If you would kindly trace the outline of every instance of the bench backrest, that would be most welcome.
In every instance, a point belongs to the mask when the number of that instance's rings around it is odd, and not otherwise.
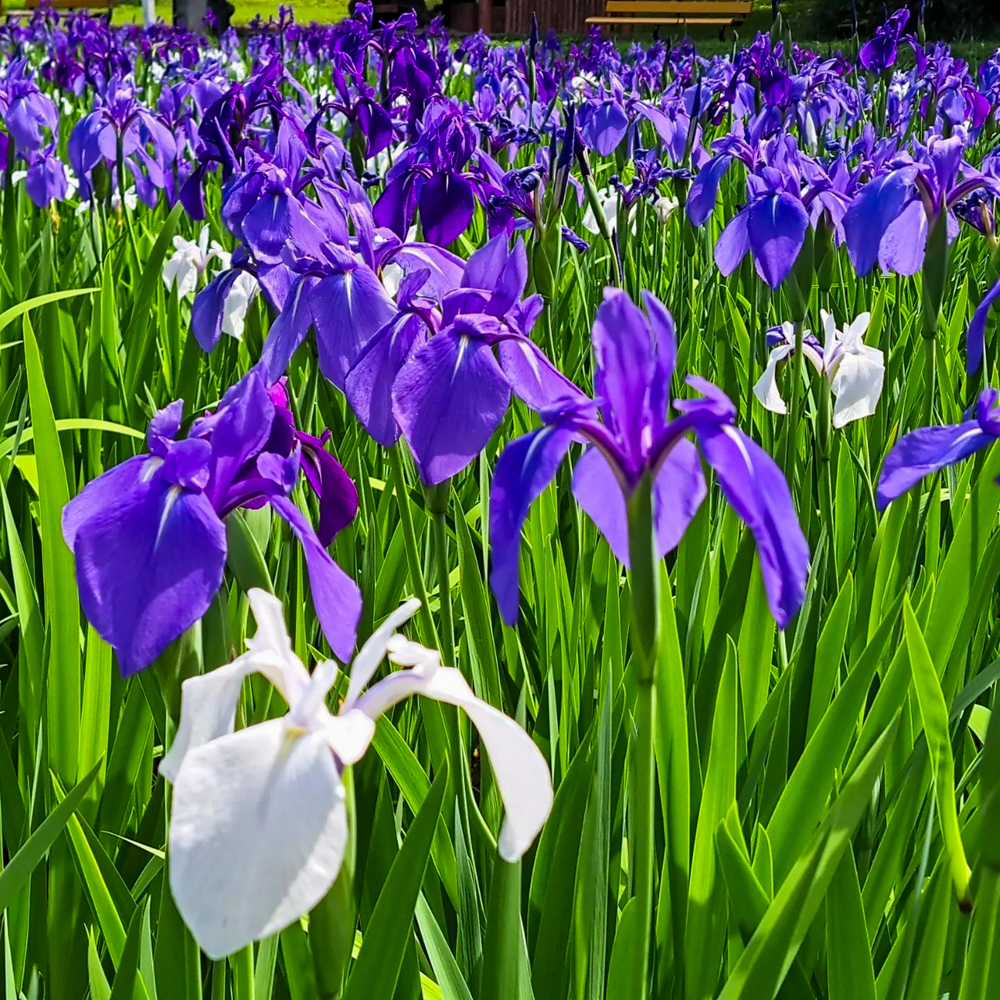
[[[607,0],[606,9],[609,14],[629,14],[646,13],[678,17],[744,17],[752,11],[754,0]]]

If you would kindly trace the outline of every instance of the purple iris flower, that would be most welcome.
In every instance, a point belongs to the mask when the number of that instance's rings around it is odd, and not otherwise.
[[[59,126],[59,116],[56,106],[50,97],[40,91],[32,76],[25,59],[16,59],[9,66],[0,85],[0,113],[7,131],[14,140],[17,152],[26,159],[28,154],[38,152],[53,139],[58,140]]]
[[[808,208],[821,189],[815,186],[803,196],[801,192],[801,179],[791,157],[784,158],[784,168],[767,166],[747,178],[748,203],[727,225],[720,235],[715,251],[715,259],[721,273],[727,277],[736,270],[748,252],[752,255],[758,273],[772,289],[778,288],[792,270],[803,245],[810,222]]]
[[[398,314],[372,338],[358,356],[344,386],[349,402],[372,437],[389,447],[402,435],[411,449],[423,481],[433,486],[464,469],[486,445],[506,413],[512,391],[536,409],[574,389],[527,336],[543,306],[539,294],[521,300],[528,277],[527,253],[520,239],[510,249],[506,235],[499,235],[474,254],[465,265],[454,257],[455,268],[441,267],[432,270],[425,256],[397,255],[396,260],[405,272],[397,296]]]
[[[964,161],[964,145],[960,135],[947,138],[934,135],[920,151],[920,160],[899,159],[889,164],[887,170],[874,177],[858,191],[844,217],[843,223],[849,254],[858,276],[867,274],[878,261],[884,267],[905,275],[916,274],[923,265],[928,232],[934,221],[946,212],[949,240],[957,236],[958,224],[954,216],[955,207],[978,188],[1000,195],[1000,182],[968,167]]]
[[[374,217],[377,223],[390,229],[401,237],[405,236],[418,208],[425,238],[431,243],[446,246],[458,238],[469,226],[475,212],[478,177],[467,168],[478,150],[478,136],[475,128],[462,109],[444,101],[430,105],[424,117],[423,129],[415,143],[406,150],[389,170],[385,189],[374,207]]]
[[[104,97],[99,99],[95,110],[84,116],[74,125],[67,142],[67,152],[70,162],[79,178],[81,195],[90,198],[92,172],[102,162],[108,165],[116,163],[120,152],[136,181],[138,194],[149,207],[155,206],[159,191],[166,186],[168,172],[176,157],[176,143],[173,133],[151,112],[137,101],[134,91],[124,81],[112,80]]]
[[[967,419],[960,424],[947,426],[920,428],[902,437],[886,457],[878,481],[876,494],[878,506],[883,508],[907,491],[926,476],[958,462],[993,443],[1000,437],[1000,392],[991,387],[982,392],[977,402],[966,415]]]
[[[361,608],[360,591],[325,551],[333,536],[355,517],[357,493],[345,471],[322,446],[323,441],[296,431],[282,384],[268,390],[261,372],[255,368],[226,393],[217,409],[194,420],[185,438],[178,439],[184,404],[179,399],[156,414],[148,430],[149,453],[128,459],[91,482],[63,509],[63,536],[75,555],[81,604],[90,623],[116,651],[123,676],[129,676],[149,665],[173,641],[205,614],[222,582],[227,553],[225,517],[238,507],[258,507],[267,502],[290,526],[303,548],[317,615],[334,653],[346,662],[353,651]],[[301,470],[320,498],[320,529],[318,533],[289,498]]]
[[[911,14],[907,8],[901,8],[891,15],[885,24],[877,29],[874,37],[862,46],[859,53],[859,59],[865,69],[872,73],[880,74],[894,65],[897,57],[898,46]]]
[[[677,418],[667,420],[676,349],[672,317],[659,300],[644,291],[645,314],[621,290],[607,289],[592,330],[596,400],[575,389],[539,412],[545,426],[509,444],[497,463],[491,496],[492,584],[503,618],[512,625],[517,618],[520,532],[531,505],[554,477],[571,444],[581,440],[590,445],[574,467],[573,494],[624,564],[628,564],[627,502],[644,475],[653,479],[653,515],[657,549],[662,556],[677,546],[707,493],[697,447],[686,436],[693,431],[702,455],[716,473],[727,500],[752,531],[757,544],[769,605],[779,626],[785,627],[802,603],[809,564],[808,547],[798,522],[787,483],[776,463],[735,425],[736,409],[728,397],[708,381],[692,376],[687,380],[703,397],[672,402]]]

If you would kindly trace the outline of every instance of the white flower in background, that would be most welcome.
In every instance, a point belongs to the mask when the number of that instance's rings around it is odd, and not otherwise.
[[[804,356],[827,381],[835,399],[832,420],[834,428],[840,428],[853,421],[873,414],[881,394],[884,380],[884,360],[882,351],[865,345],[862,339],[870,321],[870,313],[863,313],[842,330],[838,329],[832,315],[821,309],[826,342],[822,347],[809,330],[803,330],[802,347]],[[787,414],[787,407],[777,384],[777,367],[795,353],[795,337],[793,324],[786,322],[768,333],[768,342],[774,345],[764,372],[752,389],[764,408],[779,414]]]
[[[614,232],[617,226],[619,203],[619,193],[616,189],[602,188],[597,191],[597,196],[608,224],[609,231]],[[595,235],[600,235],[601,231],[596,214],[588,201],[582,220],[582,225],[590,232]],[[634,237],[636,230],[636,221],[634,217],[635,204],[629,206],[627,214],[630,232]]]
[[[661,194],[653,203],[654,212],[658,221],[662,225],[666,225],[670,217],[675,210],[679,208],[679,201],[675,198]]]
[[[164,264],[162,274],[164,282],[168,290],[176,284],[179,299],[194,293],[201,277],[205,273],[210,262],[214,257],[223,262],[223,267],[228,267],[230,255],[224,251],[218,243],[213,241],[209,247],[209,227],[205,226],[201,229],[197,242],[184,239],[180,236],[174,236],[173,241],[175,252]]]
[[[582,73],[571,78],[570,83],[571,88],[581,94],[583,94],[591,88],[595,88],[600,85],[600,81],[595,75],[588,73]]]
[[[833,427],[840,428],[850,422],[873,414],[882,393],[885,369],[883,351],[863,344],[863,337],[867,330],[871,316],[869,312],[862,313],[851,323],[839,330],[832,315],[824,311],[820,311],[825,331],[824,368],[834,396]]]
[[[259,291],[259,285],[256,278],[248,272],[241,271],[231,287],[224,301],[222,331],[238,340],[242,339],[244,329],[246,313],[250,304]]]
[[[134,212],[138,204],[138,197],[135,187],[126,189],[125,196],[125,204],[130,212]],[[121,211],[122,201],[119,191],[115,189],[111,196],[111,209],[116,212]],[[77,217],[91,212],[92,208],[90,199],[80,202],[75,211]],[[78,185],[73,177],[69,175],[70,188],[67,194],[67,199],[77,192]]]
[[[521,857],[538,834],[553,804],[551,780],[543,755],[518,724],[474,695],[459,670],[442,666],[438,654],[394,633],[420,606],[413,600],[394,612],[363,646],[352,664],[347,693],[337,715],[325,703],[339,673],[333,661],[321,662],[310,675],[293,651],[278,599],[256,588],[248,594],[258,627],[246,653],[230,664],[183,682],[178,734],[159,769],[174,786],[169,842],[171,889],[180,912],[202,949],[215,960],[284,928],[311,910],[327,893],[339,873],[348,837],[342,769],[360,760],[373,738],[376,719],[398,702],[416,693],[462,708],[474,724],[488,754],[506,812],[498,843],[499,854],[508,861]],[[288,704],[288,714],[234,732],[236,709],[244,679],[254,672],[264,674]],[[391,661],[406,668],[368,686],[386,654]]]
[[[614,232],[617,222],[619,196],[617,190],[604,188],[597,191],[597,195],[610,230]],[[583,227],[596,236],[601,234],[601,229],[593,208],[588,202],[582,221]]]

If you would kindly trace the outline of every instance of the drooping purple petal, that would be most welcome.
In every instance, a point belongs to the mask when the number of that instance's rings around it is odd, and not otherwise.
[[[305,557],[314,606],[324,634],[334,653],[343,662],[349,662],[355,646],[362,607],[361,593],[357,586],[333,560],[321,544],[308,520],[288,497],[272,497],[270,501],[273,508],[290,526],[302,546]]]
[[[483,449],[502,420],[509,401],[510,387],[489,347],[484,341],[453,330],[439,333],[412,355],[399,372],[392,389],[393,414],[412,451],[422,478],[428,485],[439,483],[460,471]]]
[[[343,390],[346,378],[361,351],[371,338],[396,315],[396,308],[376,275],[366,265],[359,265],[356,269],[332,275],[321,280],[309,296],[316,333],[320,367],[324,376],[338,388]]]
[[[800,201],[788,194],[784,193],[759,199],[749,206],[747,230],[751,251],[760,274],[772,289],[777,289],[788,275],[794,265],[803,244],[809,223],[808,215]]]
[[[442,246],[447,246],[456,240],[467,228],[475,211],[475,200],[471,185],[461,175],[439,174],[428,179],[421,189],[418,200],[421,221],[425,238],[428,242]]]
[[[797,518],[787,482],[778,466],[758,445],[733,426],[696,423],[695,429],[705,458],[715,471],[728,502],[750,529],[756,541],[765,588],[772,613],[779,627],[785,628],[803,602],[809,564],[809,550]]]
[[[893,170],[866,183],[854,198],[844,217],[843,224],[849,254],[856,272],[861,276],[866,275],[878,260],[881,243],[887,229],[902,212],[910,198],[917,169],[914,165]]]
[[[261,354],[261,361],[267,374],[267,382],[274,382],[285,373],[292,357],[307,335],[313,323],[313,314],[310,305],[311,295],[319,280],[316,276],[307,274],[298,278],[284,307],[268,332]]]
[[[394,445],[399,435],[399,429],[392,411],[392,388],[397,374],[415,350],[427,342],[426,328],[420,317],[400,315],[397,319],[385,325],[362,349],[345,381],[345,395],[359,420],[373,439],[386,448]]]
[[[580,506],[591,519],[606,540],[617,559],[626,567],[630,566],[627,507],[622,485],[602,453],[596,447],[590,446],[574,467],[573,482],[573,492]]]
[[[978,370],[981,364],[985,343],[985,334],[987,321],[991,308],[1000,296],[1000,280],[986,294],[977,308],[968,328],[966,341],[967,357],[967,372],[970,376]]]
[[[111,468],[84,486],[80,493],[66,504],[63,510],[61,520],[62,535],[70,551],[75,548],[76,536],[81,526],[92,518],[103,514],[124,502],[131,493],[141,487],[144,479],[143,474],[146,464],[152,460],[155,464],[145,475],[146,480],[160,461],[147,454],[143,454],[131,458]]]
[[[149,665],[172,642],[204,615],[222,582],[226,555],[226,530],[204,494],[187,491],[156,476],[75,526],[74,550],[81,604],[87,617],[99,634],[115,649],[123,675],[128,676]]]
[[[715,208],[720,183],[732,161],[732,157],[728,155],[721,155],[714,158],[702,168],[694,179],[689,190],[686,205],[688,215],[694,226],[700,226],[710,218]]]
[[[510,625],[514,625],[517,618],[519,598],[519,555],[521,543],[521,531],[531,505],[551,482],[572,441],[572,433],[557,426],[546,426],[509,444],[497,462],[490,497],[490,534],[492,546],[492,564],[490,582],[503,618]]]
[[[276,191],[263,195],[244,217],[242,223],[242,231],[245,241],[252,251],[256,259],[271,264],[281,263],[282,251],[290,235],[290,217],[288,206],[290,195]]]
[[[581,129],[581,133],[588,146],[598,152],[601,157],[608,157],[618,146],[624,137],[628,127],[628,119],[623,108],[617,101],[608,100],[601,103],[586,120]]]
[[[926,212],[920,199],[914,199],[887,228],[882,239],[879,255],[879,262],[882,267],[904,276],[913,276],[921,270],[924,262],[928,228]]]
[[[724,228],[717,241],[714,254],[717,267],[722,275],[727,277],[737,270],[750,248],[750,243],[748,231],[748,213],[744,211],[734,216]]]
[[[877,485],[876,496],[879,507],[883,508],[928,475],[964,459],[997,439],[984,432],[978,420],[971,420],[958,425],[921,428],[906,435],[897,442],[884,461]]]
[[[661,467],[654,484],[653,510],[658,552],[662,556],[676,548],[707,494],[707,490],[697,449],[691,441],[682,438],[671,450]]]
[[[320,516],[316,534],[321,545],[328,546],[340,531],[354,520],[358,509],[358,496],[355,484],[341,464],[326,449],[322,439],[298,431],[297,437],[302,447],[301,468],[320,503]]]
[[[191,314],[191,330],[202,349],[209,354],[221,338],[226,299],[240,273],[238,269],[230,269],[220,273],[203,289],[196,295]]]
[[[565,398],[588,398],[558,370],[536,344],[526,337],[509,337],[500,342],[497,353],[501,367],[516,395],[532,409],[541,410],[550,406],[557,400]]]

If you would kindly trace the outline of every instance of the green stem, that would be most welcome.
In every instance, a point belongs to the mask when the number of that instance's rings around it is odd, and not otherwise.
[[[442,626],[441,643],[442,660],[447,665],[456,666],[454,628],[451,600],[450,571],[448,560],[448,542],[445,510],[434,511],[432,526],[435,558],[438,581],[438,592]]]
[[[798,426],[800,415],[805,359],[802,348],[803,336],[803,322],[797,319],[794,323],[795,346],[793,360],[792,393],[788,421],[786,427],[785,457],[784,468],[790,486],[794,489],[797,455]]]
[[[437,634],[430,610],[428,593],[422,571],[410,503],[405,484],[405,479],[399,451],[400,445],[388,449],[388,456],[403,534],[404,548],[411,582],[416,596],[421,602],[419,617],[423,633],[422,639],[426,644],[434,647],[438,646]]]
[[[226,992],[226,960],[221,960],[213,963],[212,968],[212,977],[211,1000],[225,1000]]]
[[[659,583],[658,562],[653,543],[652,488],[650,477],[646,474],[629,501],[629,546],[631,569],[631,622],[630,639],[638,669],[637,682],[634,806],[635,859],[633,877],[633,890],[640,916],[639,957],[635,970],[638,980],[630,995],[642,1000],[649,996],[652,930],[654,912],[655,792],[654,728],[656,708],[656,680],[659,634]]]
[[[229,960],[233,970],[234,984],[234,1000],[254,1000],[253,945],[248,945],[231,956]]]
[[[925,354],[925,391],[923,415],[923,426],[930,426],[933,419],[933,406],[936,387],[936,336],[930,336],[924,338]]]

